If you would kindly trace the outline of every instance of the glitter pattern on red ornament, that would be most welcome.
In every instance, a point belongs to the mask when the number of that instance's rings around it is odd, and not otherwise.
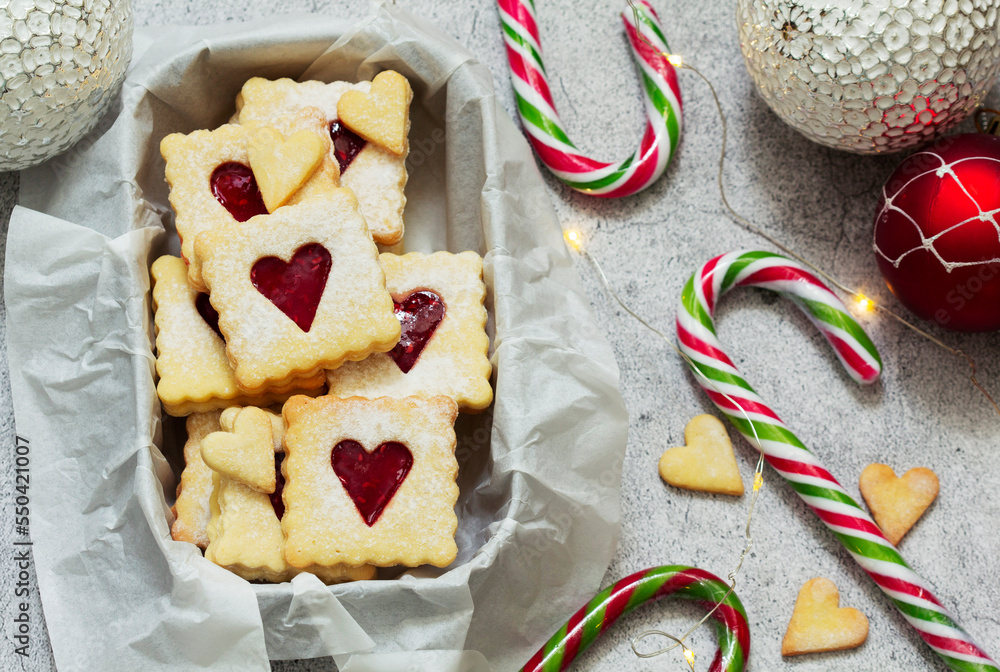
[[[990,331],[1000,329],[1000,197],[1000,138],[990,135],[974,133],[946,138],[904,160],[890,177],[883,189],[874,224],[874,247],[879,267],[891,290],[910,311],[945,328],[961,331]]]

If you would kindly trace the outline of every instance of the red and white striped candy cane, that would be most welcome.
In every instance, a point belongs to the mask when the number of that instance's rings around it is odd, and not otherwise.
[[[799,306],[828,340],[851,376],[859,382],[873,383],[881,371],[881,362],[875,347],[838,298],[816,276],[798,263],[769,252],[733,252],[712,259],[693,275],[683,290],[677,317],[678,340],[698,382],[722,412],[752,444],[759,444],[767,462],[785,479],[890,599],[921,637],[950,669],[960,672],[999,672],[996,663],[976,644],[932,594],[926,582],[911,569],[866,512],[859,505],[744,380],[716,336],[713,316],[720,296],[734,287],[762,287],[782,294]]]
[[[662,54],[670,52],[656,13],[645,0],[635,0],[635,13],[630,5],[621,14],[641,80],[647,123],[640,145],[633,155],[620,162],[610,163],[584,157],[569,138],[556,111],[542,57],[542,51],[533,0],[497,0],[519,114],[529,140],[543,163],[560,179],[574,189],[583,193],[607,198],[631,195],[648,187],[663,173],[677,146],[682,128],[682,102],[675,69]]]
[[[602,591],[574,614],[529,660],[519,672],[565,672],[577,658],[624,614],[643,604],[669,597],[693,600],[708,609],[715,621],[719,647],[708,672],[745,672],[750,652],[750,631],[745,609],[734,591],[717,576],[698,568],[674,565],[651,568],[628,576]]]

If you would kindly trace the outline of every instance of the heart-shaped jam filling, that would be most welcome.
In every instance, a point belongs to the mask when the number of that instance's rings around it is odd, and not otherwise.
[[[330,272],[332,262],[330,252],[319,243],[309,243],[297,249],[288,263],[277,257],[264,257],[255,262],[251,270],[251,281],[255,288],[306,333],[310,330]]]
[[[195,304],[198,312],[211,329],[221,338],[225,340],[219,327],[219,316],[217,312],[210,302],[209,295],[204,293],[199,293],[196,298]]]
[[[285,509],[282,495],[285,482],[281,469],[281,465],[284,458],[284,453],[279,452],[275,454],[275,464],[276,486],[274,492],[269,495],[273,509],[278,519],[282,519]]]
[[[385,442],[369,453],[355,440],[343,440],[334,447],[331,456],[333,469],[367,525],[371,527],[377,520],[409,473],[413,463],[412,455],[406,446],[398,442]]]
[[[445,304],[439,295],[429,290],[421,290],[411,294],[401,301],[394,301],[394,312],[401,325],[401,337],[396,346],[388,353],[403,373],[408,373],[413,366],[445,315]]]
[[[347,128],[338,121],[330,122],[329,130],[334,146],[334,153],[339,165],[341,173],[345,172],[357,154],[366,146],[366,141],[362,138]]]
[[[237,221],[244,222],[257,215],[268,213],[253,173],[249,166],[236,162],[228,162],[220,165],[213,171],[210,181],[212,192],[217,199]]]

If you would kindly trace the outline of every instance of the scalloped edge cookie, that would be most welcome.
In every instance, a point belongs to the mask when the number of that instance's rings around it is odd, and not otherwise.
[[[217,166],[231,162],[250,166],[248,147],[251,132],[260,127],[226,124],[214,130],[197,130],[189,134],[175,133],[166,136],[160,143],[161,154],[166,163],[165,177],[169,187],[169,199],[175,214],[175,226],[181,242],[182,257],[188,265],[188,281],[199,290],[203,291],[207,288],[202,279],[200,263],[194,244],[198,233],[237,221],[216,198],[212,191],[211,178]],[[276,115],[267,125],[287,136],[299,131],[309,131],[318,135],[324,150],[324,159],[320,168],[312,173],[292,202],[325,192],[339,185],[339,173],[324,115],[316,108],[303,108],[291,114]]]
[[[286,481],[283,498],[287,509],[281,523],[286,535],[285,558],[291,566],[372,564],[378,566],[430,564],[442,568],[455,560],[457,519],[454,509],[458,496],[454,422],[458,413],[455,402],[447,397],[392,399],[339,398],[328,396],[319,398],[293,397],[282,408],[288,427],[285,436],[286,457],[282,466]],[[368,452],[387,442],[402,442],[412,455],[412,466],[373,524],[368,525],[336,474],[330,457],[334,447],[344,440],[355,440]]]
[[[402,240],[404,229],[403,215],[406,202],[404,190],[407,181],[406,160],[409,149],[408,141],[403,152],[398,155],[369,142],[356,156],[341,176],[341,185],[354,190],[374,241],[384,245],[393,245]],[[288,113],[306,107],[314,107],[320,109],[328,123],[339,120],[337,109],[338,102],[345,91],[354,90],[367,94],[371,89],[371,82],[352,83],[340,81],[329,83],[314,81],[298,82],[285,78],[272,81],[255,76],[245,83],[237,99],[238,118],[241,125],[268,123],[273,116]]]
[[[192,543],[203,549],[207,547],[209,542],[207,530],[211,515],[210,502],[213,486],[212,471],[203,461],[201,455],[201,441],[208,435],[221,429],[220,420],[220,410],[193,414],[186,419],[187,438],[184,445],[183,454],[185,464],[177,489],[175,505],[171,508],[176,519],[171,527],[171,536],[174,540]]]
[[[253,405],[264,406],[285,401],[291,395],[313,392],[320,393],[326,382],[322,373],[289,381],[286,385],[270,387],[249,395],[237,387],[233,369],[225,352],[225,343],[197,311],[196,303],[199,292],[187,282],[187,267],[180,258],[166,255],[153,262],[150,271],[153,286],[152,293],[156,339],[157,393],[167,414],[180,417],[238,405]]]
[[[492,367],[488,357],[489,339],[485,329],[488,316],[484,305],[486,290],[482,277],[482,258],[473,252],[452,253],[438,252],[433,254],[411,253],[400,256],[385,252],[378,257],[386,276],[386,286],[396,302],[417,291],[430,289],[440,296],[445,306],[444,316],[411,369],[405,374],[388,353],[379,353],[357,362],[347,362],[337,369],[326,372],[330,395],[343,397],[360,396],[367,398],[446,395],[454,399],[462,412],[480,412],[492,403],[493,391],[490,382]]]
[[[219,325],[227,344],[226,352],[234,367],[236,384],[243,390],[252,392],[268,386],[281,385],[296,377],[309,377],[350,360],[361,360],[372,353],[390,350],[399,339],[400,328],[372,240],[351,190],[336,188],[329,195],[282,208],[270,215],[216,227],[197,236],[196,249],[213,306],[219,314]],[[265,256],[288,261],[308,244],[319,244],[330,254],[331,266],[311,324],[306,332],[252,283],[252,268]]]

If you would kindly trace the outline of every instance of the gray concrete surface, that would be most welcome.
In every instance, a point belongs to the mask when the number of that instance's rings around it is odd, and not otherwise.
[[[864,320],[886,363],[882,383],[863,390],[849,380],[812,326],[791,305],[754,290],[727,297],[719,311],[720,334],[749,380],[854,495],[862,468],[873,461],[890,464],[900,473],[916,465],[934,468],[941,480],[941,496],[901,544],[903,554],[979,642],[994,656],[1000,655],[1000,534],[1000,470],[996,458],[1000,420],[965,377],[965,364],[892,321],[872,316]],[[816,146],[785,127],[755,95],[738,50],[733,2],[657,0],[671,46],[717,85],[730,123],[731,150],[725,173],[731,202],[741,213],[838,277],[898,309],[880,278],[870,246],[871,224],[878,190],[900,157],[856,157]],[[794,494],[769,468],[752,527],[755,544],[740,573],[737,590],[749,614],[753,639],[750,671],[946,670]],[[691,493],[666,487],[657,476],[656,463],[664,448],[682,444],[685,421],[712,408],[671,350],[612,303],[591,266],[582,258],[577,262],[600,325],[616,350],[631,426],[622,486],[623,526],[619,549],[604,583],[655,564],[692,564],[724,576],[736,565],[748,500]],[[772,249],[725,215],[713,182],[721,129],[705,84],[690,73],[682,73],[686,124],[679,153],[661,181],[637,197],[609,202],[578,195],[546,175],[546,183],[563,224],[586,232],[589,248],[627,302],[659,328],[671,332],[675,303],[684,281],[697,266],[715,254],[742,247]],[[614,4],[600,0],[537,2],[554,97],[572,138],[590,155],[612,159],[631,153],[642,123],[637,84]],[[841,603],[863,610],[872,624],[868,641],[859,650],[782,659],[779,645],[799,587],[814,575],[832,579],[841,590]],[[496,9],[490,1],[400,0],[400,4],[432,21],[467,46],[492,70],[499,100],[512,115],[514,107]],[[136,0],[136,24],[234,22],[281,12],[306,11],[327,16],[363,16],[362,1],[287,0],[279,5],[258,0]],[[675,652],[661,659],[637,660],[629,648],[629,637],[652,627],[680,634],[701,616],[696,606],[669,604],[648,607],[624,619],[579,660],[575,669],[687,670]],[[6,355],[0,365],[0,614],[15,609],[13,444]],[[31,592],[32,650],[27,660],[13,654],[11,622],[3,619],[0,669],[52,670],[36,594]],[[986,387],[1000,394],[1000,351],[996,334],[964,335],[932,331],[976,358]],[[15,174],[0,176],[0,220],[3,233],[19,185]],[[707,627],[690,638],[702,671],[714,653],[714,637]],[[274,669],[292,672],[334,669],[330,660],[275,663]],[[750,484],[755,454],[743,440],[734,441],[745,483]],[[550,633],[538,632],[539,645]]]

